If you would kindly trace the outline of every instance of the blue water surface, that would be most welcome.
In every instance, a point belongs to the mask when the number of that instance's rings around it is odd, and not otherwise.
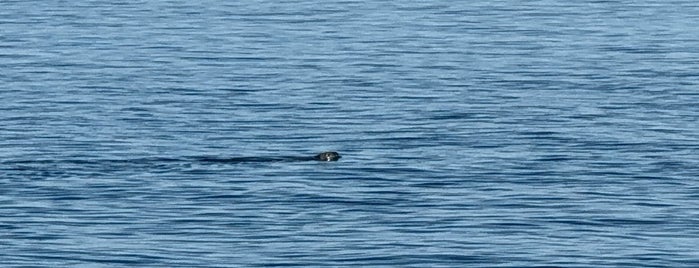
[[[571,1],[365,1],[361,0],[217,1],[63,1],[2,1],[0,20],[0,267],[259,267],[263,266],[446,267],[699,267],[699,27],[699,3],[687,0]],[[344,157],[338,162],[294,161],[200,161],[204,157],[273,159],[313,155],[326,150],[339,151]]]

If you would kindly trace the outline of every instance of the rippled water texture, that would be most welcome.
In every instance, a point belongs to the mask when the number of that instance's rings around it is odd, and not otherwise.
[[[239,266],[506,267],[699,267],[699,29],[699,5],[693,1],[329,1],[3,1],[0,20],[0,267],[234,267]],[[302,159],[326,150],[339,151],[344,158],[337,162],[263,160]],[[263,161],[208,161],[204,159],[254,159]]]

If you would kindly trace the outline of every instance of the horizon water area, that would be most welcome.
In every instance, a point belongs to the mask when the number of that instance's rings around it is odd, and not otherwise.
[[[699,27],[699,2],[685,0],[481,1],[365,1],[361,0],[205,1],[50,1],[3,1],[0,16],[0,267],[699,267]],[[343,157],[337,162],[310,161],[310,157],[322,151],[338,151]]]

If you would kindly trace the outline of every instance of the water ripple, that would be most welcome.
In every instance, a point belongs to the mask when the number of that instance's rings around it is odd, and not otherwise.
[[[0,99],[0,227],[4,231],[0,251],[0,265],[4,267],[228,267],[232,266],[513,267],[699,267],[699,211],[699,142],[697,75],[697,5],[689,1],[584,1],[572,4],[558,1],[469,3],[333,1],[231,2],[211,1],[188,3],[173,1],[92,1],[81,3],[5,1],[0,17],[3,33],[0,37]],[[292,161],[326,150],[339,151],[344,157],[339,162]]]

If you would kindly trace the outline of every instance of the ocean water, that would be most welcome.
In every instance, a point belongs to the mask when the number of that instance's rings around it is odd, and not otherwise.
[[[0,267],[260,267],[264,266],[443,267],[699,267],[699,27],[699,4],[689,0],[554,1],[365,1],[359,0],[217,1],[65,1],[2,1],[0,20]],[[339,151],[343,157],[339,162],[274,161],[312,155],[325,150]],[[205,158],[262,160],[258,161],[201,161]]]

